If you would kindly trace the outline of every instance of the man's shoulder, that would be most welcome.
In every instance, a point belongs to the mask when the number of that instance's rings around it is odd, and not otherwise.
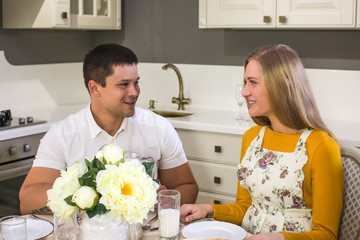
[[[53,124],[51,128],[58,131],[62,131],[75,130],[80,128],[84,125],[86,124],[86,108],[84,108],[79,111],[75,113],[69,115],[64,119]]]

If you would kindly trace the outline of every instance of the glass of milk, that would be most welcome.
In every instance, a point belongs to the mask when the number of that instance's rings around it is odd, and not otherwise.
[[[163,190],[158,193],[158,210],[159,232],[159,240],[176,240],[180,239],[180,233],[179,229],[180,223],[180,192],[176,190]]]

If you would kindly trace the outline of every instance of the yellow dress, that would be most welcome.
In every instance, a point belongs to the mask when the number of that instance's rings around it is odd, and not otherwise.
[[[341,158],[338,144],[330,137],[325,132],[314,130],[308,137],[305,144],[308,160],[303,168],[304,178],[302,189],[306,209],[312,209],[312,230],[304,233],[282,232],[287,239],[315,239],[319,240],[324,239],[336,239],[340,218],[342,206],[343,178],[343,172]],[[214,208],[214,218],[218,220],[230,222],[240,225],[248,209],[252,202],[251,196],[248,190],[238,185],[237,200],[235,204],[221,205],[213,204]],[[275,132],[267,128],[264,135],[262,146],[267,149],[282,152],[293,152],[299,140],[301,134],[283,134]],[[258,136],[262,127],[257,126],[252,128],[244,134],[241,153],[241,158],[243,158],[250,144],[254,138]]]

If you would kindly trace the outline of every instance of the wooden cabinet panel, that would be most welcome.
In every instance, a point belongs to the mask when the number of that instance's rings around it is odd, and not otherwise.
[[[32,0],[28,1],[20,0],[2,0],[3,20],[3,28],[16,29],[26,29],[30,28],[39,29],[98,29],[104,30],[109,29],[121,29],[121,0],[91,0],[87,1],[83,0]]]
[[[324,27],[355,27],[355,10],[356,2],[353,0],[310,0],[298,0],[294,1],[284,0],[278,0],[277,9],[278,22],[277,27],[281,28],[286,27],[301,27],[305,28]],[[278,20],[283,16],[284,20],[283,23]]]
[[[356,2],[357,0],[199,0],[199,27],[202,28],[296,28],[306,29],[319,28],[350,28],[354,28],[356,23]],[[360,18],[358,10],[357,19]]]
[[[202,204],[206,203],[225,204],[230,204],[235,202],[236,201],[236,197],[232,196],[228,196],[217,194],[200,191],[197,198],[196,203]]]
[[[190,165],[198,184],[201,191],[204,191],[235,196],[236,194],[238,180],[237,179],[237,167],[230,165],[224,165],[205,162],[195,161],[189,160]]]
[[[199,186],[200,191],[197,199],[197,203],[215,203],[224,204],[233,203],[235,200],[238,182],[237,177],[237,166],[240,161],[240,157],[242,137],[241,135],[199,131],[180,129],[176,129],[181,140],[192,171]]]
[[[207,132],[195,131],[183,130],[177,129],[179,136],[182,141],[184,150],[188,158],[195,159],[199,159],[205,161],[220,163],[224,163],[233,165],[237,165],[240,161],[240,150],[241,148],[242,136],[238,135],[226,134],[220,134]]]
[[[211,0],[207,2],[207,27],[221,27],[226,26],[241,27],[275,27],[275,0],[229,0],[215,1]]]

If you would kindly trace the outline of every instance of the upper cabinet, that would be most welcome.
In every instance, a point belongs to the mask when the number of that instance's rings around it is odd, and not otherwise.
[[[3,14],[3,28],[7,28],[12,29],[17,28],[24,29],[28,28],[47,29],[101,29],[106,30],[121,29],[121,0],[32,0],[28,1],[20,0],[2,0]]]
[[[356,17],[356,0],[199,0],[199,27],[202,28],[303,28],[354,28]],[[357,23],[359,26],[359,18]]]
[[[360,28],[360,0],[358,0],[357,3],[357,28]]]

